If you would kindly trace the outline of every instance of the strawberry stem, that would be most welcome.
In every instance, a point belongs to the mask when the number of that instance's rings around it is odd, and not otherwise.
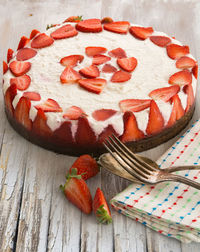
[[[106,209],[105,209],[103,204],[97,209],[96,213],[97,219],[99,223],[106,224],[110,224],[112,222],[112,218],[108,213]]]

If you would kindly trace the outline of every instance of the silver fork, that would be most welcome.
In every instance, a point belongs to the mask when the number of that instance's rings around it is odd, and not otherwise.
[[[161,182],[170,181],[180,182],[188,185],[200,190],[200,183],[191,180],[182,176],[174,174],[171,174],[171,172],[185,170],[189,170],[200,169],[200,166],[180,166],[172,167],[164,169],[160,169],[156,163],[150,160],[152,162],[146,162],[149,160],[139,156],[135,154],[131,151],[114,135],[104,142],[104,146],[121,167],[125,170],[131,175],[136,178],[140,181],[146,184],[156,184]],[[155,163],[157,165],[151,165]]]

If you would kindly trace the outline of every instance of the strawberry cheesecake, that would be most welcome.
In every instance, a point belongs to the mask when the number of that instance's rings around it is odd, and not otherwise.
[[[3,89],[6,115],[12,126],[23,136],[30,141],[43,147],[63,154],[79,155],[83,153],[100,153],[104,152],[103,141],[113,133],[136,152],[146,150],[164,142],[176,135],[185,127],[191,118],[194,111],[198,69],[197,62],[191,54],[188,46],[182,44],[174,38],[162,32],[155,31],[152,27],[144,27],[124,21],[114,21],[110,18],[82,20],[79,16],[66,19],[62,24],[51,25],[46,32],[32,31],[29,38],[23,36],[20,41],[16,53],[12,49],[8,49],[7,62],[3,61]]]

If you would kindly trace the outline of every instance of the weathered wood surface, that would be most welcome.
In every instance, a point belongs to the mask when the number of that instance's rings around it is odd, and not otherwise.
[[[160,252],[171,251],[175,252],[200,251],[200,245],[196,243],[185,245],[174,239],[170,239],[155,232],[113,211],[113,224],[108,226],[98,225],[93,215],[89,216],[84,215],[72,205],[67,202],[59,190],[59,185],[64,182],[64,176],[66,171],[74,161],[73,157],[56,154],[33,145],[22,138],[12,129],[5,118],[3,102],[1,94],[0,99],[0,148],[1,152],[0,165],[0,251],[42,251],[50,251],[54,252],[65,251],[115,251]],[[151,25],[157,30],[161,30],[190,45],[191,51],[198,60],[200,56],[200,5],[199,1],[166,0],[154,1],[145,0],[141,1],[119,0],[98,0],[94,1],[68,0],[47,1],[31,0],[24,1],[16,0],[0,0],[0,62],[6,57],[6,52],[9,47],[16,49],[19,39],[23,35],[28,35],[33,28],[44,30],[47,24],[61,22],[68,16],[77,14],[86,17],[97,17],[110,16],[117,20],[127,20],[144,25]],[[111,198],[127,186],[128,182],[114,176],[103,170],[99,175],[87,182],[89,183],[93,196],[98,185],[106,192],[107,200]],[[176,140],[174,139],[143,154],[156,159]],[[196,110],[192,121],[200,117],[200,103],[198,94]]]

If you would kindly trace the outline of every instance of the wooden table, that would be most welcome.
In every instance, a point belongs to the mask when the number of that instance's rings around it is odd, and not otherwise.
[[[135,251],[139,252],[146,251],[164,252],[168,251],[181,252],[200,252],[200,245],[196,243],[187,245],[159,234],[112,210],[113,224],[106,226],[97,224],[93,215],[87,216],[66,201],[58,186],[65,181],[65,173],[75,159],[74,157],[59,155],[41,148],[30,143],[17,134],[10,126],[7,121],[4,112],[3,98],[1,94],[0,105],[0,141],[1,145],[0,178],[0,251],[42,251],[102,251],[106,252],[115,251]],[[28,35],[33,28],[44,30],[47,24],[62,22],[69,15],[84,15],[84,18],[110,16],[117,20],[127,20],[147,26],[152,26],[157,30],[163,31],[183,42],[190,45],[191,52],[198,59],[200,55],[200,1],[185,1],[179,0],[159,1],[101,0],[91,1],[65,0],[50,1],[28,0],[24,1],[16,0],[0,0],[0,60],[5,59],[8,48],[16,49],[19,40],[22,35]],[[102,170],[99,175],[89,180],[88,184],[93,194],[98,186],[102,188],[108,200],[127,186],[128,182]],[[156,159],[176,140],[172,140],[143,154]],[[192,121],[200,117],[200,104],[198,95],[196,110]]]

